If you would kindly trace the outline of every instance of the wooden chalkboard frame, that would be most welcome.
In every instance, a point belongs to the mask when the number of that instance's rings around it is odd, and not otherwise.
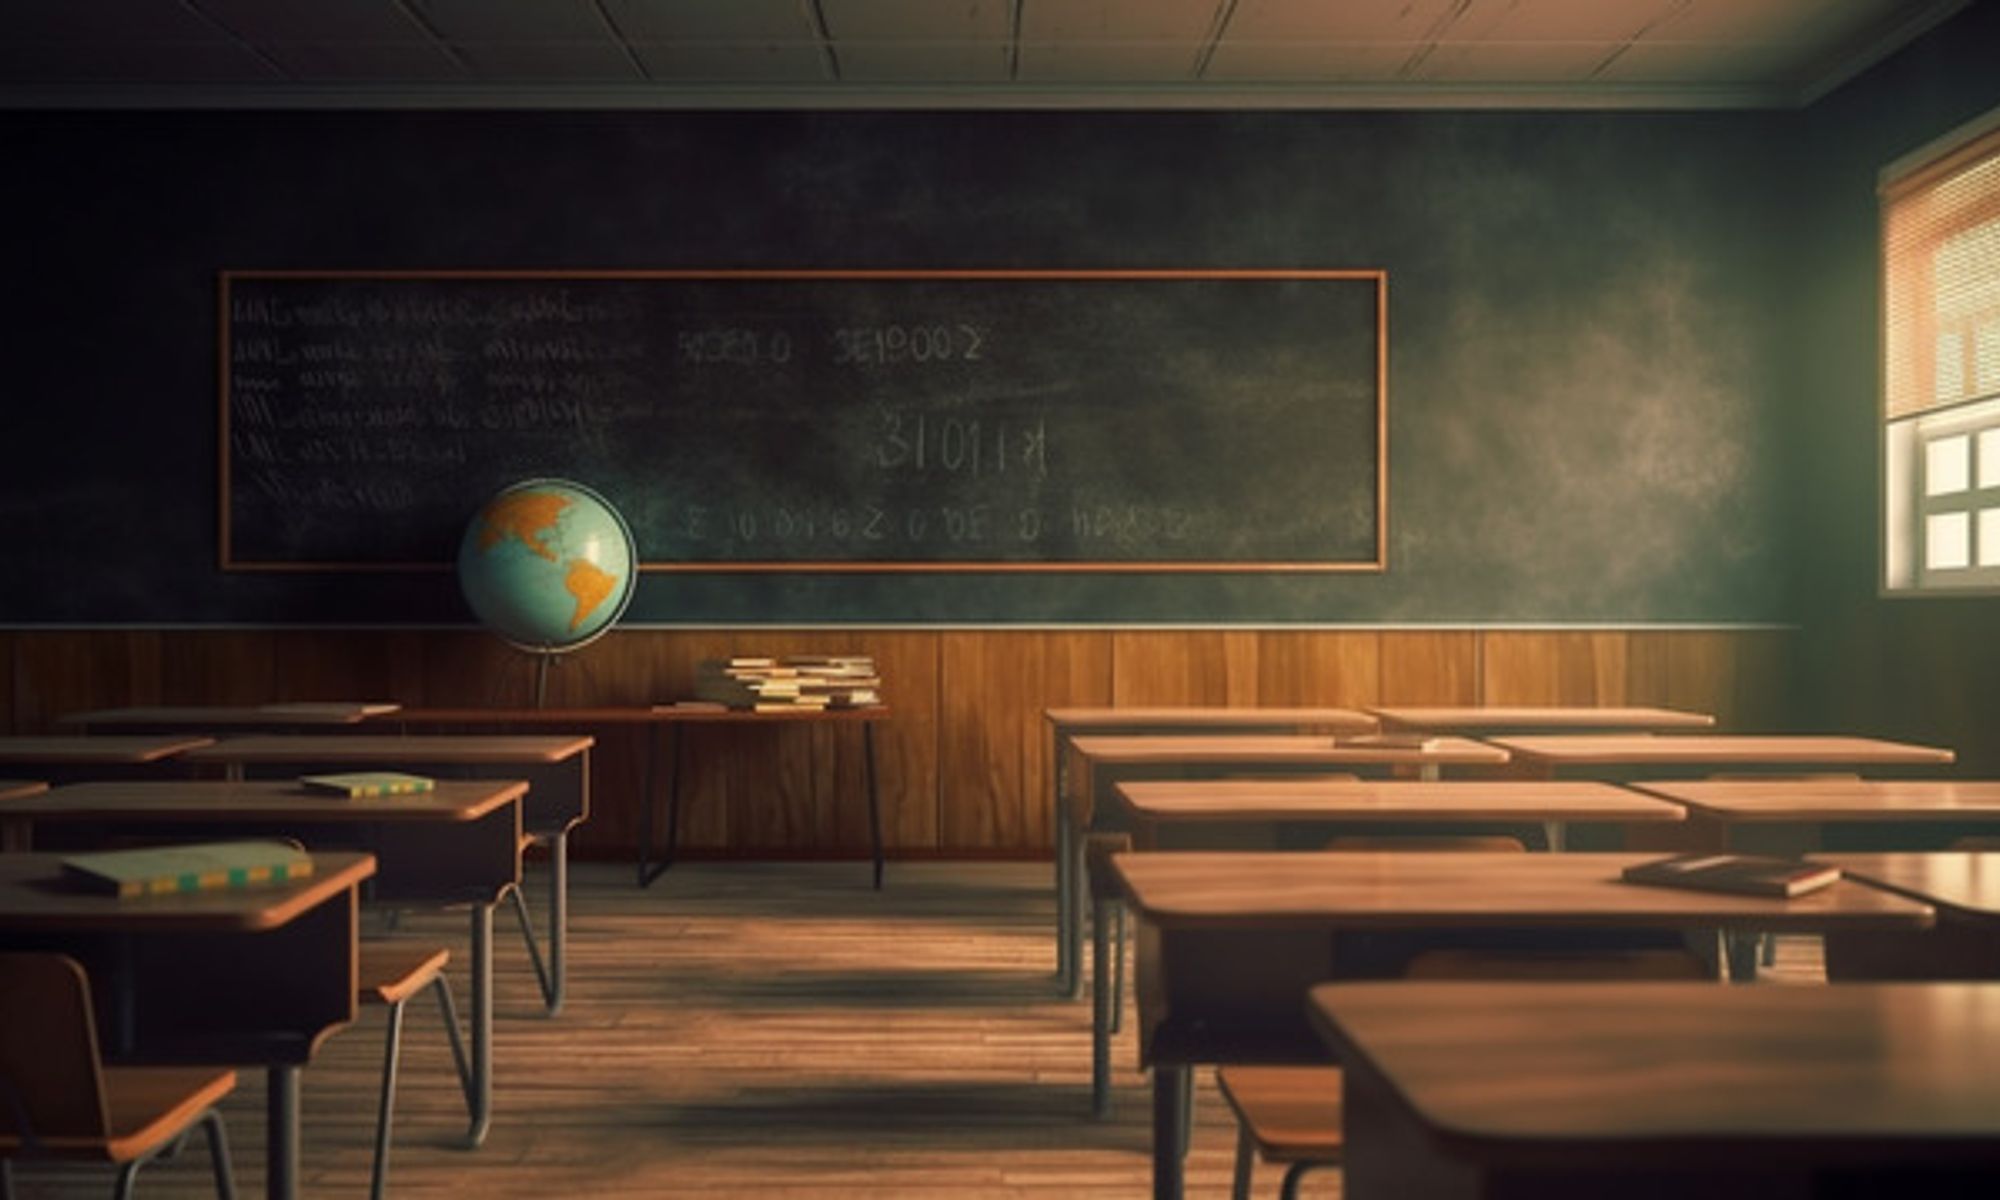
[[[489,269],[227,269],[218,271],[218,544],[220,569],[226,572],[441,572],[453,569],[448,562],[279,561],[240,559],[234,552],[231,523],[232,288],[236,281],[322,280],[395,281],[1024,281],[1356,281],[1372,283],[1374,295],[1374,541],[1372,557],[1321,561],[1185,561],[1181,560],[1043,561],[995,560],[884,561],[820,560],[642,561],[640,571],[703,573],[1170,573],[1174,574],[1381,573],[1387,569],[1388,485],[1387,409],[1387,271],[1380,269],[1045,269],[977,268],[973,269]]]

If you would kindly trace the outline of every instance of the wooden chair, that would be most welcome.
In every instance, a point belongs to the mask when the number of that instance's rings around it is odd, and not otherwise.
[[[1287,1166],[1279,1194],[1286,1200],[1295,1198],[1301,1176],[1313,1169],[1339,1165],[1344,1148],[1340,1106],[1342,1079],[1339,1066],[1231,1066],[1217,1068],[1217,1084],[1239,1120],[1239,1132],[1232,1191],[1233,1200],[1247,1200],[1256,1159]],[[1711,979],[1708,963],[1686,950],[1572,951],[1449,949],[1423,952],[1411,960],[1405,976],[1417,979],[1491,980],[1554,980]]]
[[[100,1058],[88,981],[79,963],[56,953],[0,953],[0,1195],[13,1198],[10,1162],[15,1158],[52,1158],[107,1162],[118,1167],[113,1196],[130,1197],[139,1167],[176,1147],[197,1124],[208,1139],[217,1193],[226,1200],[234,1198],[233,1177],[222,1118],[214,1106],[236,1086],[236,1072],[224,1067],[106,1067]]]
[[[428,987],[436,994],[455,1062],[461,1088],[471,1109],[471,1076],[454,1003],[444,969],[450,958],[445,948],[384,942],[363,942],[358,965],[358,999],[364,1005],[383,1005],[389,1009],[370,1194],[373,1200],[380,1200],[385,1195],[388,1152],[391,1136],[403,1013],[407,1001]]]

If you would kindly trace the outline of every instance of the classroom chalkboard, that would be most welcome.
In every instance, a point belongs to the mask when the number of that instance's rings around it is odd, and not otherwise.
[[[433,570],[450,564],[469,515],[502,486],[531,476],[575,478],[607,496],[629,520],[646,570],[928,570],[1360,571],[1383,569],[1386,515],[1386,276],[1377,270],[765,271],[228,271],[220,274],[220,547],[225,570]]]

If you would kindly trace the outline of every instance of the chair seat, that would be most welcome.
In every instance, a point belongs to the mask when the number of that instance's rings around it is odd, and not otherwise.
[[[101,1069],[109,1129],[106,1137],[51,1136],[39,1139],[37,1156],[116,1163],[125,1163],[145,1153],[172,1136],[215,1105],[233,1089],[238,1079],[233,1069],[195,1066],[187,1067],[109,1067]],[[15,1156],[23,1150],[20,1141],[10,1130],[0,1129],[0,1158]]]
[[[1231,1065],[1217,1070],[1219,1088],[1263,1157],[1274,1162],[1289,1163],[1307,1161],[1322,1163],[1337,1161],[1343,1148],[1341,1110],[1342,1072],[1337,1066],[1257,1066]]]
[[[400,1003],[426,986],[442,972],[449,960],[449,950],[440,947],[389,942],[363,942],[360,948],[357,975],[357,996],[361,1003],[387,1005]]]

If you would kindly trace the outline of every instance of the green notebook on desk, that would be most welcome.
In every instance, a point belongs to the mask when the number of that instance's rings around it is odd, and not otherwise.
[[[353,798],[424,793],[435,789],[435,781],[428,777],[392,771],[368,771],[300,776],[300,783],[310,791]]]
[[[310,856],[293,844],[271,841],[235,841],[164,846],[71,855],[60,860],[65,875],[91,888],[124,898],[238,888],[297,881],[311,876],[314,867]]]

